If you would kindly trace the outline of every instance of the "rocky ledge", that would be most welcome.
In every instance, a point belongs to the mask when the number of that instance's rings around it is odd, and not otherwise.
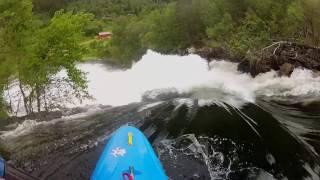
[[[286,42],[282,41],[280,42],[276,42],[269,46],[263,49],[258,53],[254,55],[254,59],[252,58],[242,58],[232,57],[228,52],[228,51],[222,48],[212,48],[206,47],[197,49],[193,48],[188,49],[185,54],[192,53],[197,54],[203,58],[207,59],[209,62],[213,59],[227,59],[233,62],[240,62],[237,70],[244,72],[249,73],[253,76],[273,70],[279,71],[279,74],[283,76],[290,76],[294,69],[300,67],[309,69],[318,72],[320,71],[320,48],[313,47],[296,43],[290,42]]]
[[[240,71],[247,72],[254,76],[258,75],[260,73],[264,73],[273,70],[279,71],[280,75],[285,76],[290,76],[294,69],[299,67],[302,68],[306,68],[317,72],[320,71],[320,48],[313,47],[296,43],[288,42],[277,42],[263,49],[255,62],[250,65],[249,60],[244,60],[239,64],[238,68]]]

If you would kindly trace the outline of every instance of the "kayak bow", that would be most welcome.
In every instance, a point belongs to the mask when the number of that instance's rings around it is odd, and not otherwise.
[[[129,126],[123,126],[114,133],[109,141],[103,151],[92,175],[90,180],[121,180],[119,179],[128,180],[166,180],[168,179],[162,167],[160,162],[147,139],[143,134],[143,133],[136,128]]]

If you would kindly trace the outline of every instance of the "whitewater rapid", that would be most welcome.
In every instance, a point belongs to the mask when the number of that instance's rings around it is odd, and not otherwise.
[[[32,119],[14,123],[4,128],[0,135],[0,139],[5,142],[13,155],[13,162],[26,169],[37,169],[37,176],[50,177],[52,173],[51,168],[55,171],[54,175],[64,176],[65,172],[79,174],[79,172],[91,173],[87,166],[90,158],[93,167],[95,163],[92,157],[86,157],[87,153],[96,154],[95,150],[91,151],[86,150],[98,148],[98,144],[109,138],[111,133],[115,128],[127,123],[140,127],[151,138],[155,137],[154,145],[159,151],[159,157],[173,177],[183,174],[200,177],[196,168],[202,167],[212,179],[225,179],[249,173],[253,179],[274,179],[273,177],[285,177],[280,179],[288,179],[282,172],[283,168],[291,177],[302,168],[310,175],[310,179],[318,179],[319,167],[317,163],[309,163],[318,157],[317,148],[311,143],[318,142],[318,124],[319,114],[315,110],[315,115],[309,114],[293,106],[284,106],[281,101],[288,102],[293,100],[303,102],[316,100],[320,102],[320,77],[314,72],[304,69],[295,69],[290,77],[280,77],[276,71],[261,74],[255,77],[237,70],[238,64],[222,60],[214,60],[209,63],[197,55],[180,56],[176,55],[163,55],[149,50],[140,61],[134,63],[129,70],[117,69],[101,63],[89,63],[79,64],[78,68],[85,72],[88,82],[88,91],[92,98],[80,102],[70,103],[60,99],[66,107],[82,107],[72,113],[74,109],[67,109],[71,113],[66,113],[62,109],[62,117],[50,120],[44,120]],[[77,158],[80,152],[86,152],[79,156],[85,158],[85,169],[80,171],[69,169],[65,162],[73,162],[78,169],[81,160],[69,155],[76,153]],[[21,101],[21,96],[13,97],[12,94],[19,94],[19,90],[14,84],[10,90],[12,103]],[[57,88],[50,88],[50,94],[71,94],[67,87],[60,93]],[[275,105],[270,101],[260,103],[260,98],[265,98],[280,103]],[[66,73],[62,70],[56,78],[66,78]],[[241,142],[253,142],[247,145]],[[209,108],[201,106],[213,105]],[[62,159],[56,158],[63,154]]]
[[[162,94],[173,94],[188,95],[188,98],[197,99],[201,105],[225,103],[238,108],[247,103],[255,103],[257,97],[264,96],[278,100],[291,100],[295,97],[303,101],[309,98],[312,100],[320,100],[320,77],[312,71],[304,69],[295,69],[290,77],[280,77],[277,72],[273,71],[261,74],[254,78],[249,74],[243,73],[237,70],[238,64],[222,60],[214,60],[209,63],[204,59],[197,55],[192,54],[184,56],[172,55],[165,55],[148,50],[141,60],[133,64],[131,68],[126,70],[113,68],[99,63],[89,63],[79,64],[78,68],[85,72],[88,82],[88,91],[92,98],[79,102],[75,98],[71,101],[69,97],[62,99],[64,92],[67,96],[72,93],[66,87],[63,91],[55,88],[50,88],[50,94],[60,95],[51,99],[59,99],[55,103],[68,108],[90,105],[95,105],[99,104],[104,105],[119,106],[141,101],[147,94],[148,98],[152,98]],[[23,109],[22,98],[19,94],[19,87],[16,85],[4,94],[16,94],[16,96],[11,98],[13,107]],[[66,73],[62,70],[56,77],[65,77]],[[23,115],[24,110],[15,110],[18,114]]]
[[[262,74],[254,78],[248,74],[239,72],[237,69],[238,64],[221,60],[217,61],[213,60],[209,65],[208,62],[197,55],[177,56],[179,55],[163,55],[150,50],[142,57],[141,60],[133,64],[131,68],[127,70],[116,70],[97,64],[80,64],[79,68],[87,73],[89,92],[95,99],[94,103],[106,105],[118,106],[141,101],[144,94],[148,91],[156,90],[157,94],[162,92],[175,91],[181,94],[186,93],[192,94],[190,97],[204,101],[223,101],[232,105],[238,106],[246,102],[254,103],[258,96],[290,97],[295,96],[301,97],[308,96],[319,97],[320,93],[320,77],[311,71],[303,69],[295,69],[291,77],[279,77],[277,72],[273,71]]]

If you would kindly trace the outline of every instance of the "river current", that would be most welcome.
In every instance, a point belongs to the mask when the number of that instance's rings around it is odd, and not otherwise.
[[[295,69],[291,77],[279,77],[277,72],[270,72],[254,77],[237,71],[237,64],[221,60],[213,60],[210,64],[196,55],[181,56],[171,55],[163,55],[149,51],[128,70],[116,69],[101,63],[87,63],[77,65],[80,69],[87,73],[89,94],[93,97],[80,103],[64,103],[65,109],[61,110],[62,116],[58,118],[42,119],[27,119],[1,126],[1,144],[8,153],[9,164],[41,179],[89,179],[93,169],[106,142],[113,131],[125,124],[134,125],[144,132],[154,147],[170,179],[260,179],[311,179],[318,180],[320,172],[320,77],[311,71],[304,69]],[[21,101],[21,97],[15,97],[14,103]],[[56,76],[64,76],[63,71]]]

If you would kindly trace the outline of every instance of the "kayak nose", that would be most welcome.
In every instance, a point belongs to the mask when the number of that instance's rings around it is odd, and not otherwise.
[[[115,132],[113,134],[106,145],[101,155],[93,173],[90,180],[118,180],[122,178],[125,180],[136,180],[143,179],[164,180],[168,179],[163,169],[161,164],[152,147],[148,140],[140,130],[132,126],[125,125],[121,127]]]

